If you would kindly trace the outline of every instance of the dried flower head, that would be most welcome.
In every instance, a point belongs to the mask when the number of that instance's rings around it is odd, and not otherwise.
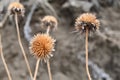
[[[85,32],[87,28],[89,31],[97,31],[95,30],[99,29],[100,23],[98,19],[96,19],[96,16],[90,13],[85,13],[83,14],[79,17],[76,19],[75,26],[76,30],[79,31]]]
[[[16,13],[21,15],[24,16],[25,10],[24,6],[20,3],[18,2],[12,2],[8,7],[8,11],[10,11],[10,14],[15,14]]]
[[[32,40],[31,39],[30,45],[30,49],[33,54],[34,55],[38,58],[39,58],[46,61],[46,59],[48,59],[52,56],[51,52],[54,51],[54,45],[55,41],[52,37],[47,34],[37,34],[37,36],[36,34]]]
[[[43,28],[47,28],[49,25],[50,29],[55,29],[53,30],[57,29],[57,25],[58,25],[57,19],[53,16],[47,16],[43,17],[43,19],[41,21],[41,25]]]

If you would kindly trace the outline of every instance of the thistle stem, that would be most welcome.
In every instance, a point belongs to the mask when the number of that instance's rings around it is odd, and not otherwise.
[[[7,64],[4,57],[2,48],[1,35],[0,36],[0,51],[2,60],[7,73],[8,77],[9,80],[12,80],[12,78],[10,74],[10,72],[8,68]]]
[[[48,26],[46,33],[47,34],[49,34],[50,30],[50,26]]]
[[[24,49],[21,41],[20,33],[18,24],[18,20],[17,13],[15,13],[15,20],[17,32],[18,40],[21,50],[25,60],[29,73],[29,74],[31,78],[32,80],[33,78],[32,73],[28,60]]]
[[[48,70],[49,80],[52,80],[52,76],[50,67],[50,63],[48,59],[47,62],[47,66]],[[48,26],[46,33],[49,34],[50,28],[50,26]]]
[[[8,17],[9,13],[6,13],[3,19],[0,23],[0,27],[4,27],[3,26],[6,21]]]
[[[89,80],[92,80],[90,74],[88,64],[88,34],[89,30],[87,28],[86,31],[86,47],[85,45],[86,49],[86,70],[88,77]]]
[[[48,68],[49,80],[52,80],[52,76],[50,67],[50,63],[48,59],[47,62],[47,68]]]
[[[38,70],[40,59],[38,59],[36,63],[36,66],[34,76],[33,80],[36,80]]]

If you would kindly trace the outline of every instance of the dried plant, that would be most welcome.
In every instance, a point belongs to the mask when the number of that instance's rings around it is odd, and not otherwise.
[[[54,16],[49,15],[42,18],[44,19],[41,20],[41,24],[42,28],[45,28],[46,30],[46,34],[49,35],[51,29],[52,30],[56,30],[58,25],[58,21],[57,20]],[[52,80],[52,76],[50,68],[50,63],[48,58],[47,63],[47,65],[49,77],[50,80]],[[56,41],[54,40],[53,40],[54,42]],[[53,50],[54,52],[54,49]],[[51,56],[52,56],[52,55],[51,54]]]
[[[8,77],[9,80],[12,80],[12,78],[10,74],[10,72],[8,68],[7,64],[4,57],[2,47],[1,34],[0,37],[0,50],[1,58],[3,62],[5,69],[7,73]]]
[[[93,32],[99,29],[99,27],[100,23],[98,19],[96,19],[96,16],[90,13],[85,13],[83,14],[77,18],[75,23],[75,27],[77,31],[82,31],[82,33],[87,32],[87,29],[90,33],[90,31],[94,31]]]
[[[31,69],[30,68],[30,67],[26,54],[21,41],[20,33],[18,23],[18,15],[24,16],[24,14],[25,10],[23,5],[21,3],[17,2],[15,2],[11,3],[8,7],[8,11],[11,11],[9,13],[13,15],[14,15],[15,19],[15,22],[17,31],[18,41],[23,54],[25,61],[27,65],[28,70],[31,78],[33,78]]]
[[[97,31],[95,30],[99,29],[100,23],[98,19],[96,19],[96,16],[90,13],[85,13],[83,14],[77,18],[75,23],[75,27],[77,31],[81,31],[82,33],[86,33],[86,42],[85,40],[86,47],[85,45],[86,53],[86,70],[89,80],[92,80],[92,78],[91,78],[88,66],[88,35],[90,31]]]
[[[0,27],[4,27],[3,26],[7,19],[10,14],[15,14],[17,11],[17,14],[19,14],[23,16],[24,16],[24,10],[25,12],[24,7],[24,6],[18,2],[12,2],[8,7],[7,12],[4,17],[2,21],[0,23]]]
[[[43,19],[41,21],[41,27],[46,29],[47,30],[46,33],[49,34],[49,31],[52,30],[56,30],[57,28],[58,23],[56,18],[53,16],[49,16],[51,15],[43,17]]]
[[[36,67],[34,75],[34,79],[32,80],[36,80],[36,78],[38,70],[39,62],[41,60],[45,60],[43,61],[47,62],[48,71],[50,80],[52,80],[52,77],[50,69],[50,65],[49,61],[50,57],[54,56],[52,55],[52,51],[56,51],[54,49],[54,45],[55,41],[52,37],[47,34],[37,34],[37,36],[36,34],[32,40],[31,39],[30,46],[30,50],[33,54],[38,60],[37,59]]]
[[[8,13],[13,15],[17,14],[18,15],[24,16],[25,10],[24,6],[20,3],[18,2],[12,2],[8,7]]]

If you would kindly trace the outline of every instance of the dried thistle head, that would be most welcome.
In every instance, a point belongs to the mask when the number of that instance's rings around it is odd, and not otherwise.
[[[98,19],[96,19],[96,16],[90,13],[85,13],[83,14],[76,19],[75,26],[76,30],[79,31],[86,32],[86,28],[87,29],[90,31],[97,31],[95,30],[99,29],[100,23]]]
[[[8,12],[9,10],[10,14],[15,14],[16,13],[20,15],[24,16],[25,10],[24,6],[20,3],[18,2],[12,2],[8,7]]]
[[[38,58],[42,59],[40,60],[45,60],[45,61],[51,57],[52,57],[52,56],[51,52],[54,51],[54,45],[55,41],[52,37],[47,34],[37,34],[37,36],[36,34],[32,40],[31,39],[30,46],[30,50],[33,54],[35,56]]]
[[[43,19],[41,20],[41,24],[42,28],[48,28],[48,25],[52,31],[53,30],[57,29],[57,25],[58,25],[57,19],[53,16],[47,16],[43,17]]]

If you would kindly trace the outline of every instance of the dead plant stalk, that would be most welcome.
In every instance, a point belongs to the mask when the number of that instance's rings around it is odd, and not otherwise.
[[[33,80],[36,80],[37,75],[39,66],[40,59],[38,59],[36,63],[36,66],[34,76]]]
[[[90,74],[88,64],[88,33],[89,31],[86,27],[86,40],[85,44],[87,45],[85,45],[86,51],[86,70],[89,80],[92,80]]]
[[[49,80],[52,80],[52,76],[51,72],[50,63],[48,59],[47,61],[47,65],[49,77]],[[48,26],[46,33],[47,34],[49,34],[50,28],[50,26]]]
[[[0,50],[1,58],[3,62],[5,69],[7,73],[8,77],[9,80],[12,80],[12,78],[10,74],[10,72],[8,68],[7,64],[4,57],[2,48],[1,35],[0,36]]]
[[[49,80],[52,80],[52,76],[51,72],[50,63],[48,59],[47,61],[47,65],[49,77]]]
[[[24,49],[21,41],[19,28],[18,23],[18,17],[16,12],[15,15],[15,20],[17,32],[18,40],[21,50],[25,60],[29,73],[30,77],[33,79],[32,73],[28,60]]]

